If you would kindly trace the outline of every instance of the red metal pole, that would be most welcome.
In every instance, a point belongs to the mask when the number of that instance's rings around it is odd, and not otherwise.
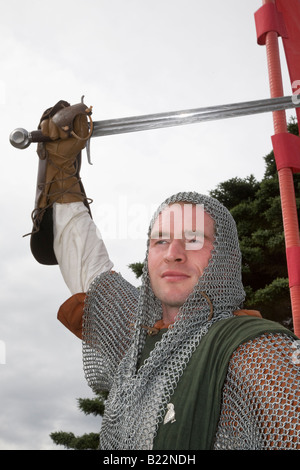
[[[286,248],[300,245],[298,220],[296,204],[292,169],[288,168],[283,168],[278,171],[283,221]],[[266,34],[266,47],[270,90],[271,98],[284,96],[281,70],[280,57],[277,32],[271,31]],[[294,331],[297,336],[300,336],[300,286],[291,286],[290,291],[293,319],[294,327]],[[282,111],[273,111],[273,122],[275,134],[287,132],[286,114],[283,109]],[[263,0],[263,4],[270,3],[275,3],[275,0]]]

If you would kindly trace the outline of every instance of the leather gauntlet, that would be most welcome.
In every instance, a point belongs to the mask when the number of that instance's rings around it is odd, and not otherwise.
[[[53,249],[53,231],[52,208],[54,203],[66,203],[83,201],[91,214],[89,206],[90,202],[87,198],[80,178],[81,152],[90,136],[92,131],[91,108],[87,107],[83,102],[72,106],[65,101],[61,100],[53,107],[46,110],[41,117],[38,127],[45,136],[49,137],[51,141],[38,143],[37,150],[39,161],[35,202],[35,207],[32,213],[33,227],[31,235],[31,250],[37,261],[43,264],[57,264]]]

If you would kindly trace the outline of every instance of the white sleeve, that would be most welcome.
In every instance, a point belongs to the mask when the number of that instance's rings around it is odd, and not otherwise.
[[[74,294],[87,291],[91,283],[96,276],[112,269],[113,264],[109,258],[106,248],[99,231],[91,218],[87,209],[82,202],[75,202],[61,204],[55,203],[53,207],[54,233],[54,250],[61,272],[66,283],[72,294]]]

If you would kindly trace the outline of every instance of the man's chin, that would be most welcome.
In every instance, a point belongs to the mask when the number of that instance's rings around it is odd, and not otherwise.
[[[187,299],[189,295],[190,294],[185,294],[180,296],[170,295],[170,297],[165,299],[166,300],[162,303],[167,307],[180,309],[183,306]]]

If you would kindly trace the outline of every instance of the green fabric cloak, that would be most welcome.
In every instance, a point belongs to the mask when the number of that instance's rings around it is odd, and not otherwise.
[[[175,422],[161,423],[154,441],[153,450],[207,450],[212,449],[220,414],[222,391],[227,372],[228,366],[232,353],[237,349],[239,345],[265,333],[284,333],[296,338],[291,331],[279,324],[268,320],[247,316],[240,316],[217,322],[211,327],[192,356],[184,372],[170,401],[174,405],[175,415]],[[148,336],[142,358],[141,363],[147,358],[155,344],[166,330],[162,330],[157,336]]]

